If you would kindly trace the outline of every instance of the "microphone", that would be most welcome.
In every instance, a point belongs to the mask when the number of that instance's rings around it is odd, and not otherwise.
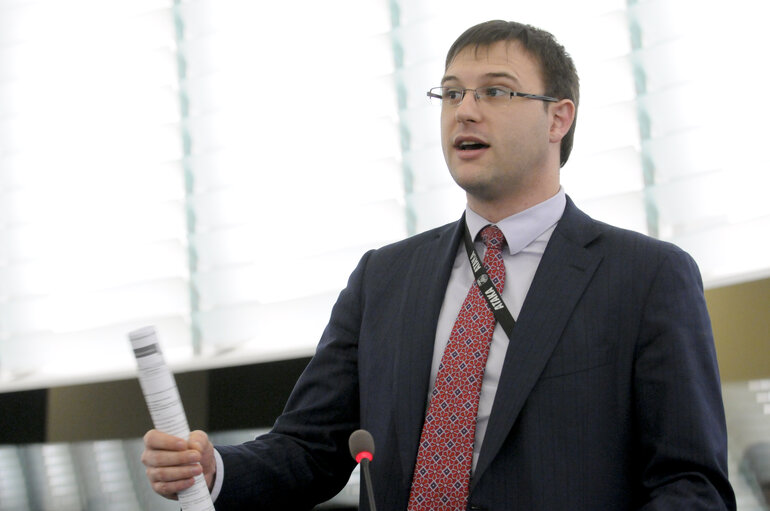
[[[369,462],[373,459],[374,451],[374,441],[372,435],[366,430],[360,429],[353,432],[349,438],[349,447],[351,455],[357,463],[360,463],[364,476],[369,505],[371,511],[376,511],[372,485],[369,468]]]

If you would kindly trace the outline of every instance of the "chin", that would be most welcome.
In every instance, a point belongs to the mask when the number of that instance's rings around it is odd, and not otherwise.
[[[501,185],[493,180],[481,178],[480,176],[459,176],[452,174],[455,181],[466,193],[480,200],[493,200],[499,193]]]
[[[450,174],[460,187],[464,187],[464,183],[466,183],[470,186],[473,182],[489,181],[489,172],[487,168],[476,163],[466,162],[456,162],[449,167]]]

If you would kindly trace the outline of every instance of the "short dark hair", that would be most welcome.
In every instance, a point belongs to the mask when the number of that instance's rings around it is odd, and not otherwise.
[[[575,118],[570,129],[561,141],[560,152],[560,165],[564,166],[572,150],[579,98],[579,80],[573,60],[560,43],[547,31],[528,25],[510,21],[492,20],[474,26],[465,31],[452,45],[447,54],[445,68],[449,67],[454,58],[464,49],[473,45],[477,49],[502,41],[518,41],[526,51],[536,59],[540,66],[545,87],[543,94],[561,99],[570,99],[576,105]],[[537,93],[540,91],[523,91]]]

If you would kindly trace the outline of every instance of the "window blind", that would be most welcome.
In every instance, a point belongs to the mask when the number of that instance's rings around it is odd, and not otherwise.
[[[116,376],[134,371],[125,332],[148,323],[157,326],[167,357],[176,368],[213,366],[312,353],[335,298],[363,251],[459,218],[465,196],[451,180],[440,149],[439,114],[424,95],[442,76],[445,51],[468,26],[491,18],[517,19],[552,31],[572,54],[581,77],[581,103],[574,152],[561,174],[564,187],[583,209],[598,219],[675,242],[693,254],[709,287],[770,274],[767,260],[770,207],[765,199],[770,162],[762,148],[768,107],[755,90],[765,81],[763,27],[769,6],[760,0],[706,3],[684,0],[603,0],[592,2],[485,2],[471,6],[455,0],[335,0],[331,2],[258,3],[239,0],[146,0],[127,2],[0,0],[0,390]]]
[[[707,286],[716,286],[766,276],[769,268],[767,255],[770,251],[770,205],[764,196],[769,182],[770,158],[763,147],[770,130],[764,121],[770,107],[756,94],[756,84],[765,83],[769,74],[762,62],[766,43],[763,25],[770,11],[768,2],[745,0],[730,3],[712,2],[645,0],[630,3],[629,18],[634,38],[632,58],[638,91],[638,112],[643,121],[641,152],[646,176],[646,190],[654,221],[654,235],[680,245],[694,256],[700,267]]]
[[[124,333],[138,324],[152,323],[167,331],[167,347],[170,357],[190,355],[188,280],[179,127],[179,114],[171,4],[163,1],[103,2],[75,0],[65,3],[50,1],[0,3],[0,211],[0,381],[13,383],[86,374],[107,377],[125,368],[130,355]]]
[[[311,354],[335,299],[364,250],[402,238],[405,234],[395,94],[391,83],[392,63],[387,3],[378,0],[302,3],[299,17],[296,3],[258,3],[242,1],[195,1],[178,3],[179,53],[184,68],[179,85],[189,107],[183,124],[189,136],[189,149],[185,157],[188,186],[188,215],[190,219],[191,291],[195,298],[192,321],[194,335],[198,336],[202,355],[215,356],[235,350],[243,357],[279,357]]]

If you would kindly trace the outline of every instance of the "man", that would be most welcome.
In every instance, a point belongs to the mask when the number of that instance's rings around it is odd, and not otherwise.
[[[203,432],[195,432],[188,442],[151,430],[145,437],[144,464],[156,492],[171,497],[202,471],[221,509],[302,509],[331,497],[344,485],[353,466],[346,440],[356,428],[370,430],[378,450],[371,467],[375,497],[380,510],[466,509],[515,510],[735,509],[734,497],[727,478],[725,425],[715,353],[698,270],[690,257],[672,245],[596,222],[577,209],[560,187],[558,173],[570,154],[578,100],[578,78],[570,58],[548,33],[516,23],[493,21],[468,29],[449,50],[443,82],[428,94],[441,104],[442,149],[452,177],[467,193],[467,209],[460,221],[365,254],[339,298],[317,350],[270,434],[240,446],[212,447]]]

